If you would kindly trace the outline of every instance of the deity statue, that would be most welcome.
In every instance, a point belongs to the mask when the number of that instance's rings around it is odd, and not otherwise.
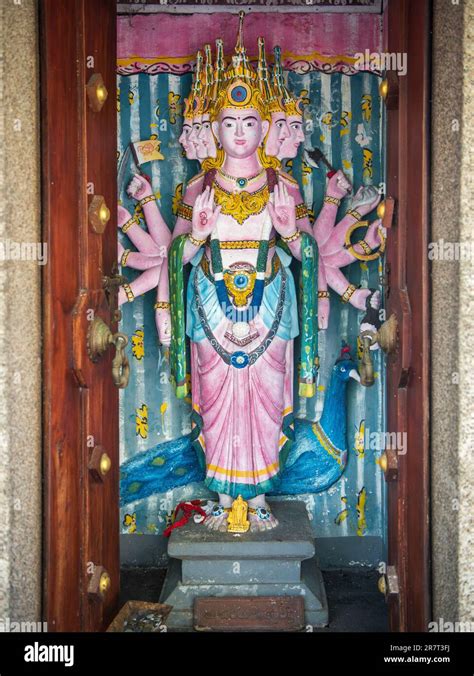
[[[188,395],[186,372],[186,334],[190,341],[193,442],[206,471],[205,484],[219,495],[218,503],[212,504],[204,524],[211,529],[225,532],[232,503],[240,497],[247,502],[250,530],[269,530],[278,524],[264,496],[277,486],[293,436],[293,402],[294,338],[300,334],[299,391],[302,396],[314,396],[317,364],[317,250],[309,223],[300,225],[301,204],[294,200],[299,194],[296,181],[280,170],[277,155],[284,140],[289,137],[285,103],[280,90],[271,82],[266,63],[263,39],[259,39],[259,59],[257,73],[251,65],[244,48],[241,12],[235,55],[227,68],[219,57],[213,77],[202,78],[203,86],[194,85],[187,103],[187,111],[196,111],[200,125],[207,119],[218,147],[203,160],[203,170],[189,181],[180,207],[169,253],[171,320],[171,369],[178,398]],[[301,262],[301,327],[298,316],[298,299],[290,263],[293,256]],[[185,296],[183,266],[190,261],[192,267]]]

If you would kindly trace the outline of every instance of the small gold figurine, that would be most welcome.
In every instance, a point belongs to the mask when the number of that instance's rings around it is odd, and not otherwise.
[[[244,533],[248,531],[250,526],[250,522],[247,518],[248,506],[247,502],[243,500],[242,496],[240,494],[237,499],[233,501],[231,509],[228,516],[227,527],[227,532],[238,533]]]

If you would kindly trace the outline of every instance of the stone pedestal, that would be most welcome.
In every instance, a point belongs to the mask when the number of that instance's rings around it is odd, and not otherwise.
[[[250,596],[282,596],[303,595],[305,603],[305,624],[317,627],[326,626],[328,622],[328,610],[323,580],[315,556],[314,538],[304,502],[295,501],[269,503],[279,522],[277,527],[269,531],[243,534],[217,533],[210,531],[202,524],[196,524],[191,520],[187,525],[172,532],[167,550],[171,560],[160,599],[161,603],[172,605],[173,609],[167,619],[168,629],[191,629],[193,625],[193,606],[195,597]]]

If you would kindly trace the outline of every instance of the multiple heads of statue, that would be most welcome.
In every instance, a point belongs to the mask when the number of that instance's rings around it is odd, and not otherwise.
[[[288,90],[284,80],[280,47],[273,48],[273,66],[271,70],[267,63],[264,38],[258,38],[258,62],[256,70],[251,64],[244,48],[242,29],[244,13],[241,11],[238,37],[231,63],[227,65],[224,58],[224,45],[221,39],[216,39],[216,55],[213,62],[210,44],[204,46],[204,57],[201,51],[197,52],[196,67],[190,93],[185,102],[183,130],[179,139],[187,159],[197,159],[207,169],[221,165],[223,153],[231,157],[246,157],[258,151],[262,166],[276,166],[279,161],[296,157],[299,146],[304,140],[303,121],[303,99],[294,97]]]

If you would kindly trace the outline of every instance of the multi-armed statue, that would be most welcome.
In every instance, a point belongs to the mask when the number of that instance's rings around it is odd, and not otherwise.
[[[134,177],[128,193],[143,203],[149,235],[138,227],[128,212],[121,210],[119,222],[139,251],[135,253],[118,252],[122,262],[146,271],[135,281],[135,292],[120,295],[123,301],[158,285],[157,323],[160,340],[170,346],[171,370],[178,398],[188,395],[186,335],[190,341],[193,444],[205,469],[205,484],[218,494],[218,501],[209,506],[205,526],[225,532],[234,500],[247,501],[250,530],[269,530],[278,524],[264,496],[277,489],[293,437],[293,372],[298,368],[299,396],[314,396],[318,362],[317,330],[327,328],[329,315],[329,284],[345,301],[366,312],[360,328],[378,330],[379,292],[350,285],[339,269],[384,243],[384,232],[379,220],[370,226],[366,239],[347,247],[347,235],[381,199],[375,188],[362,188],[356,193],[348,213],[336,224],[339,202],[353,189],[341,171],[330,174],[324,205],[312,228],[297,181],[281,169],[281,159],[295,157],[303,138],[303,100],[291,94],[285,85],[279,47],[275,48],[272,74],[267,64],[264,39],[259,37],[257,69],[251,65],[243,42],[243,11],[232,62],[225,64],[223,42],[217,39],[214,65],[209,44],[198,54],[194,82],[185,106],[183,131],[180,140],[187,158],[199,160],[203,169],[189,181],[179,207],[167,258],[159,248],[168,245],[171,237],[154,201],[152,188],[143,177]],[[301,262],[301,292],[297,294],[290,264],[293,256]],[[185,293],[183,265],[193,265]],[[294,338],[299,335],[299,351],[295,365]]]

